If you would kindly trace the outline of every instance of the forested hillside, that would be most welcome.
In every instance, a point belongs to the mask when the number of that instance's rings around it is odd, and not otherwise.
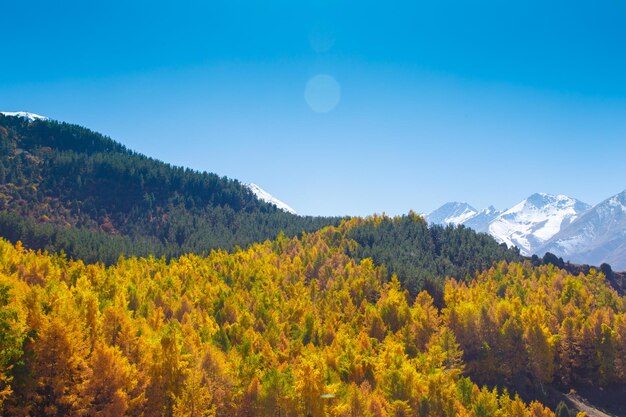
[[[0,234],[14,242],[20,240],[29,247],[65,252],[69,255],[88,261],[115,262],[120,253],[131,255],[177,256],[186,253],[205,253],[214,248],[228,249],[276,237],[280,231],[292,236],[303,231],[313,231],[330,224],[336,224],[339,219],[295,216],[257,199],[248,188],[235,180],[172,166],[133,152],[110,139],[79,126],[47,121],[29,122],[21,118],[0,116]]]
[[[31,122],[0,116],[0,235],[13,243],[0,238],[0,414],[12,416],[311,416],[530,417],[555,416],[542,402],[556,407],[554,392],[589,388],[622,392],[626,389],[626,301],[609,286],[605,274],[614,280],[622,278],[603,264],[602,273],[591,267],[570,265],[551,254],[527,259],[488,236],[463,227],[430,226],[415,213],[397,217],[380,216],[346,219],[295,216],[259,200],[238,181],[179,168],[142,156],[103,136],[78,126],[44,121]],[[622,403],[612,402],[613,411],[624,412]],[[570,415],[561,404],[557,417]]]
[[[345,232],[345,237],[355,241],[358,245],[348,247],[347,253],[358,261],[369,257],[378,265],[385,265],[389,276],[396,274],[403,286],[413,295],[425,288],[439,300],[443,290],[443,285],[445,277],[455,277],[462,280],[472,277],[476,272],[490,267],[498,261],[520,261],[524,259],[516,248],[509,248],[505,245],[497,243],[491,236],[476,232],[469,228],[452,226],[428,225],[425,219],[412,212],[408,215],[399,217],[375,216],[365,219],[353,219],[342,227]]]
[[[346,255],[346,249],[355,245],[340,228],[331,227],[297,238],[283,237],[234,252],[214,251],[207,258],[189,254],[169,262],[156,258],[124,259],[109,267],[67,260],[61,256],[38,254],[0,240],[0,324],[4,335],[0,343],[0,387],[3,415],[29,415],[274,416],[528,416],[555,416],[539,402],[525,403],[514,394],[540,398],[545,386],[558,384],[566,389],[574,384],[623,387],[626,380],[626,299],[619,297],[596,271],[578,278],[552,266],[500,262],[468,283],[449,279],[444,290],[445,307],[439,310],[427,292],[410,295],[395,277],[387,281],[387,271],[367,259],[358,262]]]
[[[108,138],[78,126],[44,121],[27,122],[22,119],[0,116],[0,235],[13,242],[22,241],[26,247],[54,252],[64,251],[68,256],[88,262],[101,261],[111,265],[121,254],[140,256],[171,257],[189,253],[204,254],[215,248],[228,249],[274,238],[281,232],[290,237],[303,232],[311,232],[330,224],[338,224],[339,219],[295,216],[259,200],[238,181],[167,165],[130,151]],[[412,214],[394,219],[384,216],[375,216],[372,221],[355,219],[340,230],[342,234],[359,244],[347,249],[347,254],[357,260],[371,257],[377,265],[386,265],[389,278],[394,272],[413,295],[425,287],[440,297],[445,276],[465,277],[500,260],[521,260],[518,252],[497,244],[492,238],[463,228],[428,227],[424,221]]]

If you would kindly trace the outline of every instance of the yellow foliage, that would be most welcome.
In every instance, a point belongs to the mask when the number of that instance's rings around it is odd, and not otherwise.
[[[205,257],[188,255],[169,261],[151,258],[121,258],[115,266],[90,265],[49,254],[29,251],[0,239],[0,283],[12,287],[11,310],[16,312],[15,328],[25,339],[21,358],[33,381],[26,381],[19,393],[14,389],[0,392],[10,406],[36,415],[165,416],[299,415],[384,417],[398,415],[463,416],[493,415],[552,416],[552,412],[536,402],[528,406],[517,397],[473,385],[464,374],[483,384],[500,377],[509,382],[530,370],[536,384],[546,384],[568,364],[573,379],[601,377],[602,383],[625,382],[626,303],[606,286],[600,273],[577,278],[551,267],[534,268],[528,264],[500,264],[479,274],[472,283],[446,281],[444,295],[445,306],[440,312],[430,294],[423,292],[412,300],[396,278],[384,283],[385,270],[368,259],[356,263],[342,251],[352,242],[327,243],[343,237],[335,233],[363,220],[351,219],[337,227],[291,239],[283,237],[232,252],[214,251]],[[603,360],[593,369],[584,368],[586,355],[597,362],[601,351]]]

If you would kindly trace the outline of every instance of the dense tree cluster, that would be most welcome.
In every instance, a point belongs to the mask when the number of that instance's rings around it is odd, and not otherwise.
[[[276,237],[281,230],[291,237],[303,231],[312,231],[339,221],[335,218],[295,216],[257,199],[249,189],[237,181],[215,175],[172,166],[130,151],[112,140],[82,127],[61,123],[40,121],[29,123],[19,118],[0,116],[0,234],[14,242],[21,239],[28,247],[64,251],[69,255],[87,261],[102,261],[109,264],[117,260],[120,253],[131,255],[177,256],[186,253],[206,253],[213,248],[232,248]]]
[[[346,224],[347,230],[346,236],[359,244],[347,248],[348,254],[358,260],[370,258],[378,265],[385,265],[389,275],[396,274],[404,287],[414,295],[425,288],[439,300],[443,290],[443,277],[456,277],[460,279],[470,278],[478,271],[490,267],[496,262],[504,260],[509,261],[519,261],[523,259],[517,248],[508,248],[503,244],[499,244],[489,235],[477,233],[469,228],[449,226],[428,225],[423,218],[412,212],[408,215],[399,217],[376,216],[366,219],[353,219]]]
[[[567,387],[593,384],[597,387],[626,386],[626,298],[620,296],[608,285],[604,275],[593,269],[588,274],[575,276],[551,265],[534,267],[530,264],[508,264],[503,262],[482,272],[469,284],[452,280],[447,282],[445,292],[444,322],[454,333],[463,352],[468,371],[477,382],[510,386],[519,392],[553,383]]]
[[[346,238],[341,228],[331,227],[296,238],[284,237],[231,252],[213,251],[206,257],[187,255],[168,261],[151,257],[120,259],[114,266],[92,265],[55,255],[39,254],[0,240],[0,327],[10,330],[0,343],[0,389],[3,415],[59,415],[294,416],[517,416],[538,417],[555,415],[538,402],[526,403],[502,387],[515,387],[516,375],[522,374],[529,384],[540,386],[553,380],[557,369],[569,370],[563,382],[596,380],[603,384],[624,384],[623,363],[625,301],[606,285],[602,274],[574,277],[556,268],[501,262],[468,284],[451,280],[445,286],[446,307],[439,311],[427,291],[411,296],[394,276],[387,281],[387,271],[366,258],[358,262],[346,255],[346,248],[356,243]],[[501,388],[481,388],[472,381],[490,382],[503,382]]]

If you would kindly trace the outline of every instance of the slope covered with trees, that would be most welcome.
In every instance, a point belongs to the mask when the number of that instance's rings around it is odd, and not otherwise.
[[[347,253],[358,261],[369,257],[378,265],[385,265],[389,278],[393,274],[397,275],[404,288],[414,295],[425,288],[440,302],[445,277],[455,277],[462,280],[471,278],[476,272],[490,267],[495,263],[501,261],[519,261],[523,259],[516,247],[509,249],[504,244],[499,244],[489,235],[475,232],[470,228],[450,226],[428,225],[423,218],[412,212],[408,215],[399,217],[375,216],[365,219],[352,219],[340,229],[345,230],[345,238],[353,240],[358,244],[347,247]]]
[[[346,238],[341,227],[331,227],[295,238],[284,237],[230,253],[220,250],[203,257],[188,255],[176,259],[126,258],[109,267],[66,260],[63,256],[38,254],[0,240],[0,324],[5,330],[0,347],[0,396],[4,415],[90,415],[327,416],[554,416],[552,412],[538,402],[525,403],[513,393],[538,396],[547,385],[597,384],[625,387],[626,302],[607,285],[602,274],[592,271],[586,276],[575,277],[553,266],[500,262],[468,283],[449,279],[444,290],[445,307],[438,309],[427,292],[410,295],[395,277],[387,280],[387,271],[367,258],[357,262],[345,253],[355,242]]]
[[[529,263],[517,264],[501,263],[481,273],[469,284],[452,280],[447,282],[445,290],[445,307],[442,313],[445,323],[453,331],[464,355],[468,371],[477,382],[510,386],[519,392],[553,383],[563,387],[582,386],[610,387],[619,386],[626,388],[626,298],[619,296],[608,284],[604,275],[593,269],[586,275],[575,276],[553,266],[532,267]]]
[[[49,121],[28,122],[20,118],[0,116],[0,234],[12,241],[22,240],[27,246],[55,251],[64,250],[68,255],[88,261],[114,262],[121,253],[132,255],[176,256],[185,253],[205,253],[214,248],[231,248],[273,238],[281,231],[291,236],[304,231],[312,231],[339,221],[335,218],[293,216],[257,199],[249,189],[237,181],[215,175],[172,166],[135,153],[110,139],[79,126]]]
[[[289,237],[340,222],[335,218],[305,217],[289,214],[259,200],[238,181],[176,167],[142,156],[103,136],[78,126],[45,121],[27,122],[21,118],[0,116],[0,235],[14,242],[21,241],[26,247],[54,252],[64,251],[68,256],[88,262],[101,261],[111,265],[121,255],[172,257],[187,253],[204,254],[215,248],[227,249],[275,238],[281,231]],[[427,287],[440,296],[445,276],[465,277],[500,260],[522,260],[518,253],[498,244],[490,237],[462,228],[429,227],[414,214],[393,219],[385,216],[373,216],[372,221],[355,219],[340,229],[340,233],[358,244],[347,249],[347,254],[357,260],[371,257],[377,265],[386,265],[389,278],[394,272],[413,295]]]
[[[13,415],[217,415],[221,416],[274,415],[428,415],[432,416],[481,415],[497,411],[518,410],[522,415],[551,416],[551,412],[538,404],[527,405],[498,392],[479,388],[462,376],[461,353],[452,333],[443,326],[429,296],[424,293],[409,303],[397,280],[383,285],[383,273],[369,261],[357,263],[327,245],[322,235],[311,235],[302,240],[282,239],[235,253],[215,252],[205,259],[190,255],[168,263],[153,259],[129,259],[107,268],[26,252],[5,242],[0,242],[3,324],[13,330],[2,347],[3,414]]]

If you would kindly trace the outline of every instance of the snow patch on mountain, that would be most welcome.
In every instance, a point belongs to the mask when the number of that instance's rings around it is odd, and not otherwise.
[[[592,264],[597,266],[605,262],[611,264],[614,270],[626,270],[626,189],[620,193],[607,199],[593,207],[554,236],[538,249],[539,253],[551,252],[572,262]]]
[[[443,206],[427,215],[426,217],[429,222],[436,224],[449,225],[447,224],[458,225],[463,224],[463,223],[477,214],[477,210],[465,202],[451,202],[443,205]]]
[[[542,257],[547,251],[572,262],[598,266],[605,262],[610,264],[614,270],[626,270],[626,190],[607,199],[593,207],[576,199],[563,195],[552,195],[544,193],[536,193],[523,200],[508,210],[500,211],[491,206],[478,212],[468,203],[449,202],[426,216],[429,223],[447,225],[463,225],[477,231],[490,234],[499,242],[518,247],[521,254],[528,256],[535,254]]]
[[[515,246],[519,248],[521,253],[525,255],[531,255],[541,246],[561,230],[569,225],[590,208],[587,204],[564,195],[552,195],[544,193],[536,193],[507,210],[500,211],[491,206],[485,209],[478,211],[468,204],[456,202],[448,203],[428,215],[427,220],[433,224],[454,225],[463,225],[479,232],[488,233],[501,243],[505,243],[510,247]]]
[[[503,212],[499,210],[492,206],[489,207],[481,210],[472,217],[467,220],[462,224],[465,226],[471,228],[481,233],[487,233],[489,229],[489,225]]]
[[[479,211],[470,205],[464,202],[453,202],[445,204],[438,209],[425,216],[430,223],[444,225],[464,225],[473,229],[479,232],[488,232],[488,227],[492,220],[498,216],[501,212],[496,209],[492,206]]]
[[[498,216],[489,225],[488,232],[497,240],[505,243],[509,246],[517,246],[523,255],[532,255],[538,248],[589,209],[589,205],[578,200],[562,195],[552,195],[544,193],[538,193],[532,195]]]
[[[44,121],[49,120],[48,117],[43,116],[33,113],[21,111],[17,111],[19,112],[0,112],[0,114],[3,114],[4,116],[17,117],[21,118],[28,121],[29,122],[33,122],[37,120],[41,120]]]
[[[251,190],[256,197],[265,202],[272,204],[276,206],[280,209],[286,212],[293,214],[297,214],[295,210],[285,203],[278,199],[274,197],[269,193],[254,183],[244,185]]]

